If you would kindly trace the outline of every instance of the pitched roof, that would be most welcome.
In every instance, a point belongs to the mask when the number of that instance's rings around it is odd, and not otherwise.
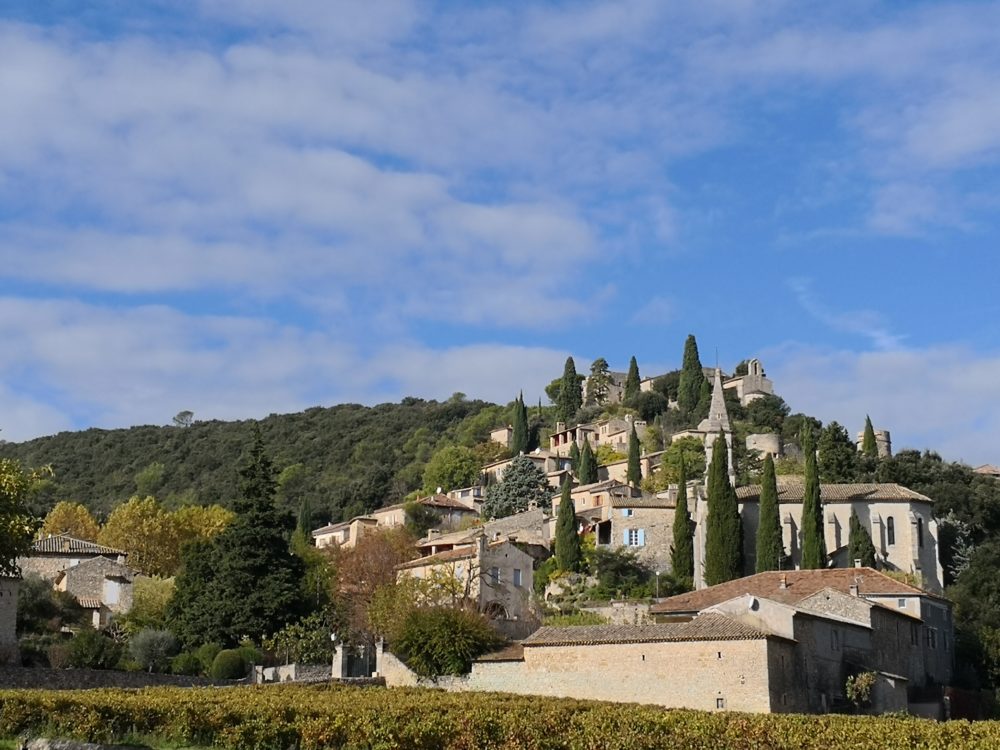
[[[443,494],[435,494],[423,498],[419,498],[416,502],[422,505],[434,508],[441,508],[459,510],[471,513],[478,513],[469,506],[458,501]]]
[[[1000,477],[1000,467],[990,464],[986,464],[975,468],[974,473]]]
[[[650,612],[657,614],[676,614],[698,612],[710,607],[746,594],[757,596],[786,604],[794,604],[826,588],[849,594],[851,585],[857,583],[860,596],[934,596],[922,590],[896,580],[872,568],[835,568],[831,569],[775,571],[764,572],[668,598],[652,605]]]
[[[731,432],[731,427],[728,412],[726,407],[721,377],[721,370],[717,367],[714,372],[714,376],[711,403],[708,417],[699,424],[698,430],[707,433],[717,433],[721,430],[725,432]]]
[[[64,554],[87,555],[105,555],[122,556],[127,554],[123,551],[108,547],[89,541],[77,539],[65,534],[59,534],[37,540],[33,543],[32,548],[34,554]]]
[[[676,505],[676,501],[668,498],[662,498],[655,495],[644,495],[640,497],[626,497],[614,496],[611,500],[611,506],[614,508],[674,508]]]
[[[85,609],[99,609],[103,606],[99,597],[85,597],[81,596],[76,598],[81,607]]]
[[[820,484],[821,502],[876,502],[880,501],[897,502],[903,501],[932,503],[931,498],[897,484],[885,483],[847,483],[843,484]],[[802,502],[804,495],[804,481],[785,478],[777,486],[779,503]],[[759,500],[760,485],[736,487],[737,499],[754,501]]]
[[[132,582],[138,573],[131,568],[114,560],[101,556],[97,556],[83,561],[78,564],[61,570],[56,577],[56,581],[60,580],[67,574],[85,571],[89,568],[104,569],[104,577],[122,579],[128,582]]]
[[[396,566],[395,570],[403,570],[445,563],[474,557],[477,551],[474,546],[470,546],[446,551],[423,557],[419,557]]]
[[[754,640],[769,637],[765,633],[728,616],[716,613],[704,613],[687,622],[637,625],[605,625],[558,627],[543,627],[521,642],[526,647],[661,642],[734,640]]]
[[[481,655],[476,661],[484,662],[523,661],[523,645],[520,643],[512,643],[498,650]]]

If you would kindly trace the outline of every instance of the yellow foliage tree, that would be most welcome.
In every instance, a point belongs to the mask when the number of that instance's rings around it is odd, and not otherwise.
[[[178,531],[180,545],[190,541],[210,539],[225,529],[235,519],[235,513],[218,505],[202,506],[188,505],[180,508],[172,514]]]
[[[63,501],[56,504],[47,515],[40,530],[40,536],[65,534],[78,539],[95,542],[99,536],[100,527],[86,507],[79,503]]]
[[[171,576],[176,572],[180,561],[180,535],[174,515],[165,511],[153,497],[141,498],[137,496],[116,508],[111,514],[98,536],[98,543],[128,552],[128,564],[140,572],[152,576]]]

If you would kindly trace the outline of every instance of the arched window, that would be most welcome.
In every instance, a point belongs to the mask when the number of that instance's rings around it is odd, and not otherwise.
[[[917,520],[917,532],[918,546],[923,548],[924,542],[924,533],[923,535],[924,528],[923,523],[923,519],[918,517]]]
[[[895,532],[894,517],[888,517],[887,522],[886,528],[887,532],[887,545],[891,546],[895,544]]]

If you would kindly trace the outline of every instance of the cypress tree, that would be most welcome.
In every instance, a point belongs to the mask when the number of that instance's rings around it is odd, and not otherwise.
[[[624,386],[623,400],[626,402],[631,402],[640,395],[640,377],[636,357],[631,356],[629,367]]]
[[[640,460],[640,443],[633,423],[629,440],[627,474],[627,483],[637,487],[642,479]]]
[[[699,421],[708,417],[711,408],[712,394],[712,389],[707,378],[703,378],[700,386],[699,393],[698,402],[692,415],[695,421]]]
[[[774,464],[772,455],[768,453],[765,459],[762,472],[758,528],[756,538],[756,573],[778,569],[784,552]]]
[[[673,545],[671,551],[671,559],[672,571],[675,577],[684,578],[690,581],[694,578],[694,568],[693,530],[689,515],[687,499],[687,487],[686,468],[682,455],[679,469],[678,492],[673,525]]]
[[[575,438],[571,445],[569,456],[572,470],[578,477],[579,475],[581,452]]]
[[[706,381],[700,360],[697,344],[694,335],[689,335],[685,341],[682,367],[678,387],[678,407],[683,416],[688,417],[697,407],[701,391],[702,382]]]
[[[511,443],[510,448],[512,455],[516,456],[528,452],[529,434],[526,407],[523,400],[523,393],[515,400],[514,409],[514,414]]]
[[[873,427],[870,416],[866,415],[862,444],[861,449],[862,454],[865,458],[878,459],[878,447]]]
[[[817,569],[825,567],[826,557],[823,522],[823,516],[816,453],[811,430],[807,427],[804,432],[802,442],[805,464],[805,490],[803,502],[801,525],[801,569]]]
[[[709,472],[708,497],[708,515],[706,531],[705,576],[706,584],[710,586],[741,577],[743,572],[742,545],[742,525],[735,491],[730,482],[725,437],[721,432],[716,440]]]
[[[582,559],[582,552],[578,533],[574,502],[571,497],[570,482],[568,478],[563,481],[561,499],[556,524],[555,552],[558,569],[562,571],[573,572],[579,570]]]
[[[311,504],[308,497],[304,497],[301,501],[297,523],[297,531],[298,531],[308,536],[312,529],[312,511]]]
[[[565,364],[557,405],[560,419],[567,422],[572,421],[582,405],[582,390],[579,378],[577,374],[573,357],[568,357]]]
[[[582,484],[590,484],[598,481],[598,467],[597,460],[592,451],[589,440],[585,440],[580,453],[578,476],[578,481]]]
[[[852,509],[849,528],[848,561],[848,565],[853,567],[856,559],[861,561],[861,566],[868,567],[875,567],[876,561],[876,551],[870,533],[861,523],[856,513]]]

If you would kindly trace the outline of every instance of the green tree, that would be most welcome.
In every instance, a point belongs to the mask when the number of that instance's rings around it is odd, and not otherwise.
[[[28,511],[28,502],[32,487],[44,472],[29,472],[24,470],[18,461],[10,459],[0,459],[0,576],[18,576],[19,570],[16,559],[30,551],[33,537],[38,526],[38,520]]]
[[[574,438],[574,440],[571,445],[569,456],[572,470],[575,474],[579,474],[579,465],[581,453],[578,444]]]
[[[567,477],[563,483],[561,496],[556,525],[555,553],[559,570],[570,572],[575,572],[579,570],[582,560],[582,554],[575,511],[575,505],[572,499],[570,481]]]
[[[699,390],[699,397],[691,421],[699,421],[707,418],[711,407],[712,393],[712,389],[707,378],[703,378]]]
[[[513,456],[528,452],[529,444],[529,432],[527,412],[523,399],[523,393],[518,396],[514,403],[513,425],[510,449]]]
[[[746,408],[746,417],[755,432],[768,432],[781,433],[786,419],[790,413],[790,409],[781,397],[770,394],[766,394],[750,402]]]
[[[874,429],[869,415],[866,415],[861,450],[863,456],[870,459],[878,459],[878,448]]]
[[[633,423],[629,439],[628,455],[627,474],[627,483],[637,487],[641,483],[642,479],[640,460],[640,442],[634,425]]]
[[[801,569],[817,569],[825,567],[826,557],[823,517],[816,453],[811,430],[807,428],[801,437],[805,464],[805,492],[803,502],[801,525]]]
[[[640,394],[640,376],[636,358],[632,355],[624,386],[623,401],[630,403],[634,401]]]
[[[582,405],[581,380],[576,371],[573,357],[568,357],[566,361],[557,404],[557,412],[561,421],[572,422]]]
[[[689,514],[687,499],[687,485],[686,466],[681,456],[678,485],[678,492],[672,532],[673,536],[673,543],[671,551],[671,563],[674,576],[692,582],[694,575],[694,562],[693,529]]]
[[[860,464],[857,450],[846,429],[834,420],[821,430],[818,445],[818,457],[820,477],[823,482],[836,483],[844,483],[859,480]]]
[[[482,510],[482,518],[501,518],[525,511],[532,502],[543,508],[550,505],[550,491],[545,474],[529,457],[523,455],[514,457],[504,470],[498,483],[488,487]]]
[[[764,461],[761,479],[761,489],[759,501],[759,516],[756,540],[756,573],[779,569],[784,553],[778,497],[773,457],[768,453]]]
[[[592,364],[590,370],[590,375],[586,383],[586,405],[602,405],[607,401],[611,380],[608,362],[602,357],[595,360]]]
[[[299,616],[304,608],[300,583],[306,571],[302,560],[291,552],[288,537],[292,524],[291,516],[278,510],[275,501],[276,482],[273,465],[266,453],[260,429],[256,426],[249,455],[240,472],[240,493],[234,504],[236,519],[210,542],[192,544],[185,548],[183,568],[176,581],[176,590],[170,609],[180,635],[187,643],[215,642],[234,644],[247,637],[257,640],[274,633]]]
[[[705,582],[710,586],[741,577],[743,572],[742,537],[742,525],[735,491],[730,482],[725,436],[721,432],[716,440],[709,471],[708,488],[708,514],[706,530],[705,569]]]
[[[591,448],[589,440],[584,440],[583,446],[580,452],[579,469],[577,473],[578,481],[582,484],[590,484],[598,481],[598,462]]]
[[[151,463],[137,473],[135,477],[136,489],[136,494],[144,496],[153,496],[158,492],[163,483],[165,474],[165,465],[161,462],[156,461]]]
[[[876,550],[869,532],[862,524],[856,513],[852,510],[849,526],[848,565],[853,567],[856,560],[861,560],[861,566],[868,567],[876,567]]]
[[[702,387],[702,383],[706,381],[699,355],[696,339],[694,335],[688,335],[685,342],[682,366],[678,387],[677,401],[679,409],[685,417],[693,413],[697,409]]]
[[[472,486],[479,481],[481,464],[474,449],[457,445],[448,445],[437,451],[426,464],[423,474],[423,491],[428,494],[435,493],[439,487],[443,492]]]

